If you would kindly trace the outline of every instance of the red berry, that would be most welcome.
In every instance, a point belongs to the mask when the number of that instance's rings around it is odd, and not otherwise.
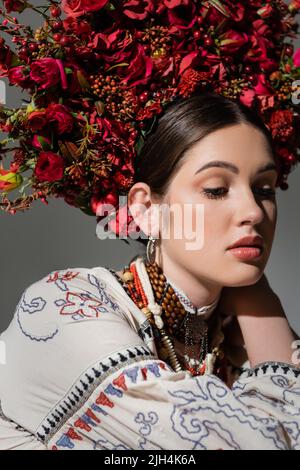
[[[30,43],[29,46],[29,50],[32,52],[36,51],[38,48],[37,44],[35,43]]]
[[[199,30],[195,31],[194,31],[193,35],[196,40],[198,40],[201,36],[201,34]]]
[[[61,13],[61,9],[58,7],[52,6],[50,10],[52,17],[59,17]]]
[[[285,50],[285,54],[288,56],[292,56],[293,54],[293,46],[291,45],[287,45],[289,46],[286,46]]]
[[[211,46],[213,44],[213,40],[210,38],[206,38],[204,41],[205,46]]]
[[[52,28],[55,30],[57,30],[61,29],[63,25],[62,21],[54,21],[52,24]]]
[[[255,84],[257,80],[257,77],[254,75],[249,75],[248,80],[253,84]]]
[[[69,45],[70,41],[70,38],[67,36],[63,36],[60,40],[60,44],[64,46],[65,46]]]
[[[55,33],[53,36],[54,41],[59,42],[61,38],[61,34],[59,33]]]
[[[27,56],[28,52],[28,49],[26,47],[22,47],[19,51],[20,54],[26,56]]]
[[[141,94],[139,100],[140,98],[140,102],[144,103],[147,102],[147,101],[149,97],[149,92],[145,91],[142,93]]]

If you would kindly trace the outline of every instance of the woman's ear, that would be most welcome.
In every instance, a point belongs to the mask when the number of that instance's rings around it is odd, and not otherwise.
[[[136,225],[148,236],[151,235],[155,238],[159,238],[159,227],[160,225],[159,220],[160,206],[154,199],[151,195],[151,191],[149,186],[145,183],[136,183],[130,190],[128,197],[128,204],[130,212],[135,221]]]

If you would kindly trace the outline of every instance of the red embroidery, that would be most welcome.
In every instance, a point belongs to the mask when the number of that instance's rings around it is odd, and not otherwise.
[[[86,410],[86,415],[87,415],[92,419],[98,423],[100,423],[101,422],[99,418],[96,416],[90,408],[88,408],[87,412]]]
[[[83,438],[78,434],[76,432],[73,428],[69,428],[66,434],[70,439],[75,439],[82,440]]]
[[[109,407],[112,408],[114,407],[114,403],[110,401],[108,397],[102,392],[101,392],[97,398],[96,400],[96,404],[100,405],[104,405]]]
[[[67,303],[61,308],[60,313],[62,315],[70,315],[79,314],[88,317],[94,318],[94,317],[98,318],[99,313],[97,309],[99,307],[102,305],[100,301],[87,298],[82,295],[76,293],[68,292],[66,295]]]
[[[141,371],[144,379],[147,380],[147,368],[141,368]]]
[[[92,428],[80,418],[74,423],[75,426],[79,428],[84,429],[89,432]]]
[[[78,276],[79,272],[75,272],[69,271],[64,274],[60,276],[59,273],[59,271],[57,271],[53,274],[52,278],[51,276],[50,273],[46,282],[48,283],[57,281],[58,279],[67,280],[71,280],[77,276]]]
[[[112,384],[116,385],[121,388],[125,391],[127,391],[127,387],[125,381],[124,373],[123,372],[120,376],[113,380]]]

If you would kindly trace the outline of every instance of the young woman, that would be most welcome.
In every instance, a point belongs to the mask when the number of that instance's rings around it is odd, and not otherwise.
[[[205,93],[171,104],[147,141],[137,164],[137,178],[128,195],[129,209],[138,227],[149,237],[147,257],[138,256],[118,273],[104,266],[88,268],[70,268],[50,273],[26,289],[21,297],[11,324],[0,337],[6,346],[6,364],[0,367],[0,449],[7,449],[225,449],[298,449],[300,445],[300,368],[293,354],[293,343],[297,337],[290,327],[279,298],[270,286],[264,272],[271,251],[277,220],[276,185],[279,168],[269,132],[256,115],[240,104],[213,93]],[[171,209],[163,213],[159,210],[164,206]],[[192,243],[190,233],[197,239]]]

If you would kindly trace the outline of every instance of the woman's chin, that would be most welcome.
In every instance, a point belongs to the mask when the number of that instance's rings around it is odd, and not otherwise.
[[[223,285],[229,287],[242,287],[252,285],[259,281],[259,280],[263,274],[265,265],[264,266],[254,265],[244,265],[236,270],[232,268],[230,275],[226,275],[226,281]]]

